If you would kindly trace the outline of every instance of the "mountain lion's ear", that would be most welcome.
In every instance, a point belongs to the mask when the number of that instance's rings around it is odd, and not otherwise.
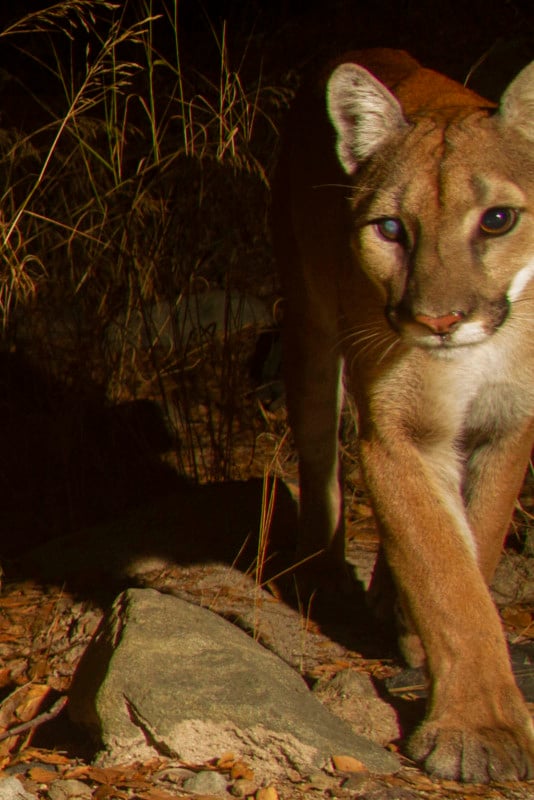
[[[344,170],[349,174],[355,171],[359,163],[367,158],[380,148],[396,132],[407,126],[400,104],[384,85],[377,80],[364,68],[352,63],[345,63],[336,68],[328,80],[326,96],[328,113],[337,133],[337,156]]]
[[[534,61],[521,71],[508,87],[501,98],[500,109],[500,115],[503,122],[506,126],[510,126],[527,138],[534,141]]]

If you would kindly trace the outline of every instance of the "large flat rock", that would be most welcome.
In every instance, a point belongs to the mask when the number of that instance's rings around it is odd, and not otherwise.
[[[116,763],[165,755],[200,764],[230,751],[253,763],[257,776],[270,779],[295,768],[303,773],[323,766],[334,755],[350,755],[362,762],[371,772],[388,773],[399,768],[396,756],[353,732],[349,725],[329,712],[313,695],[302,678],[283,661],[226,620],[205,609],[150,589],[131,589],[119,595],[83,657],[73,681],[69,705],[72,718],[89,729],[102,748],[100,761]]]

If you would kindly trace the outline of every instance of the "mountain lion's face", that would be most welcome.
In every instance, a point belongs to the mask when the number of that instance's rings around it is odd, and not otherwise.
[[[398,135],[357,173],[353,214],[352,247],[359,262],[383,295],[385,314],[392,328],[411,344],[432,348],[449,348],[480,343],[505,324],[534,272],[534,176],[521,139],[503,130],[498,118],[475,113],[444,128],[426,119]],[[444,320],[442,332],[433,330],[426,320]],[[374,187],[368,194],[364,187]]]

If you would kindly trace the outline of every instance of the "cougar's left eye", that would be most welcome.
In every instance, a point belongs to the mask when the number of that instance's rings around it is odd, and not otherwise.
[[[487,236],[498,236],[503,235],[510,231],[515,225],[519,216],[519,212],[513,208],[503,207],[495,207],[485,211],[480,221],[480,232]]]
[[[397,218],[383,218],[375,221],[375,226],[380,236],[387,241],[401,243],[405,241],[406,235],[404,227],[401,221]]]

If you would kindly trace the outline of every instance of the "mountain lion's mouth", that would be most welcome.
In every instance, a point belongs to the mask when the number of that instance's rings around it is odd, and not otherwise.
[[[433,350],[451,350],[479,344],[487,340],[502,326],[509,316],[511,306],[507,298],[503,297],[483,304],[483,308],[473,312],[452,311],[442,316],[418,313],[413,312],[400,304],[396,307],[386,307],[385,314],[389,325],[400,337],[405,344]]]

